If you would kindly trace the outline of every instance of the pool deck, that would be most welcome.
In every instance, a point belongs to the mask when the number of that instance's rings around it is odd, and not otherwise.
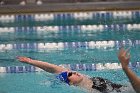
[[[83,11],[104,11],[109,10],[107,11],[122,10],[140,10],[140,1],[129,1],[125,2],[122,1],[118,2],[95,2],[79,3],[63,3],[47,4],[38,5],[32,4],[23,6],[19,5],[1,5],[0,8],[0,14],[13,14],[17,13],[15,14],[26,13],[38,13],[55,12],[69,12],[78,11],[76,12]]]

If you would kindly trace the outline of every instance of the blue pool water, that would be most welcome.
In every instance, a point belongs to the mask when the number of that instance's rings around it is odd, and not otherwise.
[[[31,66],[27,64],[20,63],[15,59],[17,55],[31,57],[31,58],[40,60],[45,61],[59,65],[63,65],[70,68],[70,69],[75,70],[87,75],[92,76],[97,76],[105,78],[117,83],[126,85],[126,83],[130,87],[128,79],[121,69],[121,67],[117,58],[117,54],[119,49],[122,45],[126,48],[130,47],[131,59],[131,64],[129,65],[138,76],[140,76],[140,71],[139,73],[140,65],[140,31],[140,11],[139,10],[135,11],[106,11],[71,13],[58,13],[40,14],[4,15],[0,15],[0,83],[0,93],[68,93],[86,93],[85,90],[75,87],[66,85],[61,83],[55,79],[55,75],[50,74],[46,72],[41,71],[37,68]],[[124,93],[131,93],[135,92],[128,89]]]

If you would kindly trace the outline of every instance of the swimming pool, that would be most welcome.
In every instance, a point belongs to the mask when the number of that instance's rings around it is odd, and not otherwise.
[[[117,83],[122,83],[127,84],[128,80],[122,70],[117,58],[117,53],[119,48],[123,45],[127,48],[130,47],[130,51],[132,56],[131,61],[130,67],[135,71],[138,76],[140,76],[140,72],[138,71],[140,66],[140,57],[139,53],[140,37],[139,38],[140,32],[140,13],[139,9],[134,11],[107,11],[85,12],[79,12],[57,13],[38,14],[4,15],[0,15],[0,78],[0,93],[64,93],[85,93],[85,91],[78,88],[72,87],[67,86],[62,84],[56,80],[54,75],[47,73],[35,67],[25,64],[18,62],[15,58],[17,55],[30,57],[34,59],[45,61],[59,65],[63,65],[73,70],[79,71],[88,75],[93,76],[98,76],[106,78],[113,81]],[[126,91],[128,92],[132,93],[132,91]]]

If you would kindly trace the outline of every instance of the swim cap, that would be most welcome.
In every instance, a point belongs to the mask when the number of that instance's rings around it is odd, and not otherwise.
[[[68,77],[68,72],[64,72],[60,73],[57,77],[59,79],[63,82],[67,83],[69,85],[70,80],[69,82]]]

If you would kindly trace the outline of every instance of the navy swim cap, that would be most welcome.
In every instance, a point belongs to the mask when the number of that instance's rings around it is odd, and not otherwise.
[[[69,85],[70,80],[69,82],[68,77],[68,72],[64,72],[60,73],[57,77],[59,79],[63,82],[67,83]]]

